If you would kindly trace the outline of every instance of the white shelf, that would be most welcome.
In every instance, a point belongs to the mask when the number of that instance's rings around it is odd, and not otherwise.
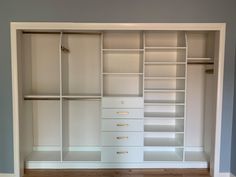
[[[160,125],[156,124],[158,125],[152,124],[154,125],[149,124],[148,125],[144,125],[144,131],[147,132],[184,132],[184,128],[183,126],[171,125]]]
[[[27,100],[34,100],[35,98],[35,100],[39,99],[40,100],[45,100],[43,99],[48,100],[46,99],[51,100],[49,99],[55,100],[59,100],[60,99],[60,95],[24,95],[24,99]]]
[[[103,75],[143,75],[143,73],[103,73]]]
[[[182,161],[182,158],[177,152],[173,151],[146,151],[148,152],[144,152],[144,161]]]
[[[145,100],[144,103],[145,106],[149,106],[149,105],[151,106],[154,105],[152,106],[157,105],[185,105],[185,103],[181,101],[171,100]]]
[[[99,95],[63,95],[62,98],[67,99],[100,99],[103,97]]]
[[[63,157],[63,161],[101,161],[101,152],[99,151],[66,151],[68,152],[64,152]]]
[[[158,47],[152,46],[154,47],[145,47],[146,50],[186,50],[186,47],[177,46],[171,47],[162,46],[164,47]]]
[[[185,62],[144,62],[145,65],[184,65],[187,63]]]
[[[152,80],[152,79],[156,80],[161,79],[177,79],[175,80],[181,79],[182,80],[186,78],[184,77],[171,77],[165,76],[167,77],[144,77],[144,79],[148,80]]]
[[[182,142],[177,138],[161,138],[157,137],[159,138],[151,137],[145,137],[144,142],[144,146],[161,146],[166,147],[170,146],[175,147],[179,147],[183,146],[183,142]]]
[[[185,90],[181,89],[144,89],[144,92],[185,92]]]
[[[142,52],[145,50],[143,49],[102,49],[102,51],[107,52]]]
[[[159,112],[161,113],[157,112],[145,112],[144,115],[145,119],[146,117],[149,118],[155,118],[153,117],[158,118],[180,118],[184,117],[182,114],[173,112]]]
[[[186,151],[185,154],[185,161],[191,161],[206,162],[210,160],[208,159],[206,154],[203,152],[190,151]]]
[[[34,161],[59,161],[61,160],[60,155],[61,155],[60,151],[33,151],[26,159],[27,162]]]
[[[106,94],[104,93],[103,97],[142,97],[142,95],[132,94]]]

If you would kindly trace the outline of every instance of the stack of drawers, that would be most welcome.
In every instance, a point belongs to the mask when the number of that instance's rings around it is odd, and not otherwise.
[[[102,162],[143,162],[143,146],[144,142],[143,133],[144,128],[143,121],[144,114],[143,105],[143,98],[138,97],[130,98],[118,98],[111,97],[107,98],[103,98],[102,101]]]

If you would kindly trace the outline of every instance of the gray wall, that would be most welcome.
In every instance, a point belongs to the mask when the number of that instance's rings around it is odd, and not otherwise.
[[[235,106],[236,102],[236,88],[234,91],[235,98],[234,96],[234,114],[233,118],[234,116],[233,122],[232,137],[232,143],[231,150],[232,148],[231,155],[231,171],[236,177],[236,107],[235,109],[236,105]],[[235,45],[235,61],[236,59],[236,43]],[[236,76],[235,78],[235,88],[236,86]],[[236,70],[235,73],[236,75]]]
[[[236,13],[235,9],[236,5],[236,0],[39,0],[1,0],[0,5],[0,94],[0,172],[13,172],[12,121],[11,83],[10,40],[9,26],[11,21],[26,21],[79,22],[168,22],[227,22],[227,35],[226,48],[224,85],[222,137],[221,160],[220,170],[227,173],[230,169],[231,136],[233,112],[234,78],[235,55],[234,50],[236,38]],[[233,153],[234,155],[236,150],[234,147]],[[236,157],[234,156],[233,162]]]

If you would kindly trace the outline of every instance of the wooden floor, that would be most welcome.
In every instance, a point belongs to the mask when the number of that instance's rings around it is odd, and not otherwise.
[[[147,169],[137,169],[123,170],[119,170],[115,169],[117,170],[26,170],[25,173],[24,177],[210,177],[209,172],[207,169]]]

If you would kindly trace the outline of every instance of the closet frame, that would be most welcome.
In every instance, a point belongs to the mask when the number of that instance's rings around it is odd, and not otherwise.
[[[223,83],[224,67],[224,57],[225,39],[225,35],[226,23],[54,23],[46,22],[48,23],[34,22],[11,22],[11,52],[12,74],[12,92],[13,114],[13,131],[14,153],[14,173],[15,177],[19,177],[22,175],[24,166],[22,160],[20,156],[20,132],[20,119],[19,121],[20,113],[20,92],[21,84],[18,79],[19,69],[18,62],[18,58],[20,54],[18,49],[19,41],[18,39],[21,32],[24,31],[50,31],[59,33],[65,31],[86,31],[121,30],[137,30],[141,31],[146,30],[150,30],[187,31],[215,31],[219,33],[219,42],[218,61],[217,65],[218,74],[217,89],[216,116],[214,144],[214,161],[212,162],[211,173],[214,177],[219,175],[220,157],[221,130],[222,112]],[[118,168],[158,168],[164,168],[167,166],[162,163],[157,163],[156,165],[148,164],[143,164],[139,165],[134,163],[127,165],[123,165],[121,164]],[[80,168],[116,168],[118,167],[115,165],[109,164],[102,165],[98,162],[90,163],[83,162],[85,163],[80,163]],[[52,166],[49,161],[48,168],[78,168],[78,166],[71,163],[67,163],[63,166],[60,166],[60,162]],[[177,167],[175,162],[169,164],[169,168],[173,167]],[[188,166],[183,166],[179,165],[179,168],[185,168]],[[101,87],[102,91],[103,89],[102,83]],[[102,67],[101,70],[102,73]]]

